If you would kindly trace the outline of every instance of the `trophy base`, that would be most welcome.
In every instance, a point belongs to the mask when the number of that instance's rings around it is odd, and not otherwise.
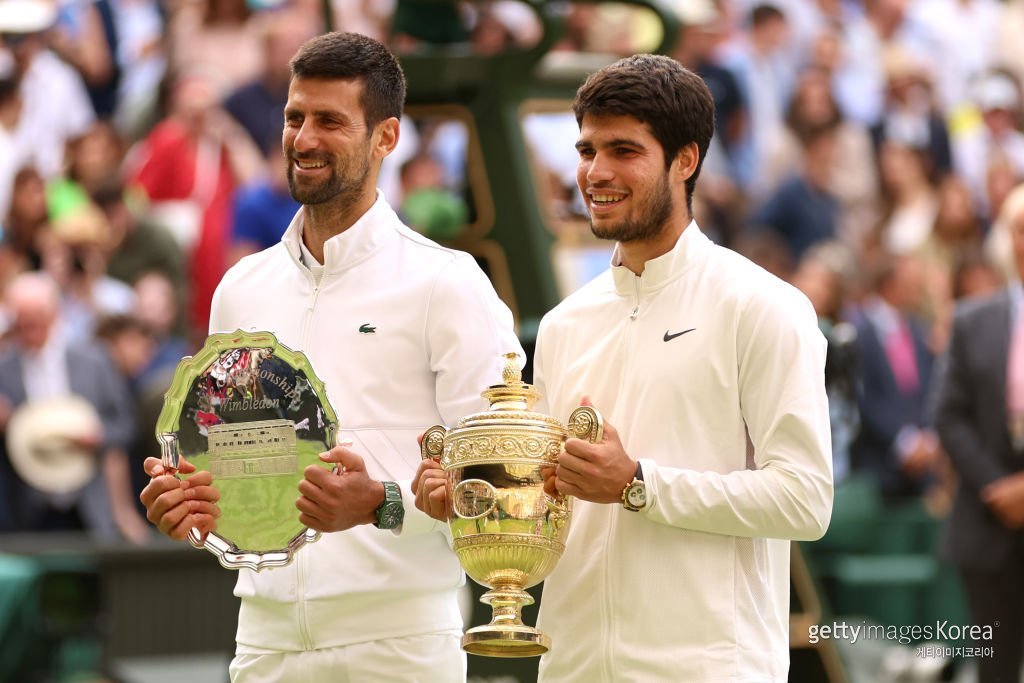
[[[462,639],[462,649],[471,654],[482,656],[505,658],[530,657],[545,654],[550,648],[551,642],[550,637],[534,628],[524,625],[509,624],[505,625],[490,624],[485,626],[476,627],[466,632]]]

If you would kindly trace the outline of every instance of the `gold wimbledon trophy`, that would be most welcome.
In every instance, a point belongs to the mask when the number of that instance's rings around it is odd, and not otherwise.
[[[554,418],[531,411],[540,394],[530,385],[523,382],[517,354],[507,354],[502,384],[492,386],[481,394],[490,401],[490,410],[462,418],[456,427],[433,426],[423,434],[421,449],[423,458],[439,459],[447,478],[452,509],[448,514],[454,549],[463,568],[472,579],[490,589],[480,599],[493,608],[491,623],[468,630],[462,640],[462,648],[472,654],[499,657],[521,657],[541,655],[551,649],[550,637],[522,621],[521,608],[535,601],[525,589],[538,584],[550,574],[564,550],[571,514],[571,499],[560,496],[553,498],[544,491],[544,470],[555,467],[564,443],[570,436],[596,442],[602,438],[602,417],[591,407],[578,407],[569,417],[568,428]]]

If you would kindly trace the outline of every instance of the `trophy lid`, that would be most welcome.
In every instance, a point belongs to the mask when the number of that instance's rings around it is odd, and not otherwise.
[[[540,394],[533,385],[527,383],[522,380],[522,368],[519,353],[512,352],[504,354],[505,359],[502,371],[502,383],[491,386],[480,394],[489,401],[491,408],[487,411],[466,416],[459,421],[456,429],[483,423],[491,423],[495,420],[520,423],[540,422],[546,425],[564,429],[564,425],[555,418],[533,411],[534,404],[540,398]]]

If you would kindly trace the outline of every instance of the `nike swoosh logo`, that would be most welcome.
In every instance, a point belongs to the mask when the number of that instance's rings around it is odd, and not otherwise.
[[[670,334],[666,329],[663,339],[664,343],[670,341],[678,337],[693,331],[697,328],[691,328],[681,332]]]

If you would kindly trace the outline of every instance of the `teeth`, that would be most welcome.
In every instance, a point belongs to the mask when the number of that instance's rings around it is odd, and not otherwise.
[[[326,162],[322,161],[304,161],[296,160],[296,165],[301,169],[312,169],[321,168],[326,166]]]
[[[618,201],[621,197],[610,195],[600,195],[596,194],[592,196],[592,201],[600,203],[608,203]]]

